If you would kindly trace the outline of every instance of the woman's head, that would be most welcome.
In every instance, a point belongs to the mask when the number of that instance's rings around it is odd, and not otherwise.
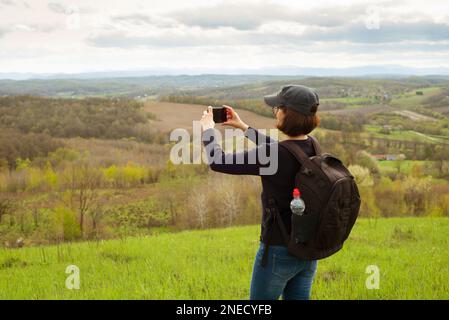
[[[316,114],[319,104],[319,99],[318,95],[313,89],[300,85],[289,85],[282,88],[280,92],[276,94],[263,97],[268,106],[273,107],[277,121],[276,127],[288,136],[296,136],[308,134],[320,124],[320,118]]]
[[[304,115],[296,111],[291,108],[284,106],[278,106],[274,111],[277,120],[276,124],[276,128],[285,134],[289,136],[296,136],[309,134],[311,132],[320,124],[320,119],[317,114],[311,115]],[[315,104],[311,109],[312,112],[316,113],[319,105]]]

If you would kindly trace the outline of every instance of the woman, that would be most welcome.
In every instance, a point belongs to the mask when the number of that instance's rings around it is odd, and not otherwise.
[[[232,107],[227,106],[227,121],[222,124],[244,130],[246,137],[252,140],[259,147],[240,153],[231,153],[225,154],[217,143],[211,106],[204,112],[201,121],[203,132],[203,138],[211,169],[220,173],[256,175],[261,176],[263,190],[262,194],[269,193],[275,196],[280,214],[289,233],[291,229],[291,212],[290,207],[295,175],[299,171],[300,165],[291,153],[283,148],[277,148],[277,142],[269,137],[262,135],[243,121]],[[277,299],[282,295],[284,300],[299,299],[309,299],[313,280],[317,267],[317,260],[309,261],[301,260],[289,254],[279,229],[268,223],[271,218],[263,211],[260,241],[260,245],[255,258],[251,283],[250,300],[266,300]],[[316,155],[311,138],[307,135],[319,125],[320,119],[316,114],[319,103],[318,95],[310,88],[298,85],[285,86],[278,94],[264,97],[265,103],[273,108],[273,113],[277,120],[276,127],[301,147],[306,154],[310,156]],[[275,173],[270,175],[261,175],[261,168],[271,165],[259,160],[260,151],[263,147],[268,153],[277,150],[277,169]],[[270,245],[264,255],[264,251],[268,235],[270,236]],[[244,161],[237,162],[237,158]]]

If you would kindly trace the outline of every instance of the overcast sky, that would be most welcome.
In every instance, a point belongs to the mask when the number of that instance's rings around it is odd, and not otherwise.
[[[406,0],[362,2],[353,0],[323,1],[281,0],[277,1],[259,0],[248,1],[186,0],[128,0],[124,1],[106,0],[0,0],[0,72],[70,73],[118,70],[142,70],[156,68],[175,68],[216,72],[222,72],[228,69],[269,67],[273,66],[294,65],[301,67],[347,67],[364,65],[395,64],[416,67],[449,67],[449,0],[410,1]]]

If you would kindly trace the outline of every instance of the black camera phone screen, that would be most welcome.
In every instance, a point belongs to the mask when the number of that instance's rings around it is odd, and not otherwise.
[[[213,110],[213,119],[215,123],[222,123],[227,121],[227,115],[226,108],[224,107],[213,107],[212,112]]]

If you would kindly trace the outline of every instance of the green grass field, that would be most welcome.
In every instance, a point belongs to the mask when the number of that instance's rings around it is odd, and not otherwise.
[[[58,246],[27,248],[17,250],[0,249],[0,299],[247,299],[254,256],[258,245],[259,225],[232,228],[164,234],[145,238],[130,238],[119,240],[66,244]],[[320,261],[312,295],[312,299],[449,299],[449,218],[395,218],[374,220],[359,219],[350,238],[342,251],[327,259]],[[79,291],[65,289],[66,267],[73,264],[79,266],[81,282]],[[368,290],[365,285],[368,275],[365,271],[368,265],[377,265],[380,270],[379,290]]]
[[[435,144],[436,143],[446,142],[444,141],[446,140],[433,136],[426,135],[415,131],[409,130],[402,130],[400,131],[396,130],[392,130],[389,134],[381,133],[381,127],[376,125],[364,125],[364,129],[366,133],[368,133],[374,137],[378,138],[382,138],[396,140],[411,141],[415,141]]]
[[[336,102],[345,103],[350,105],[365,104],[375,103],[374,99],[373,98],[365,97],[342,97],[338,98],[324,98],[320,100],[323,102]]]
[[[416,89],[394,97],[393,101],[392,101],[391,105],[395,107],[407,108],[419,106],[430,96],[440,93],[442,89],[441,87],[428,87],[426,88]],[[423,92],[423,95],[416,95],[417,90]]]
[[[401,161],[400,162],[400,172],[404,173],[405,174],[410,174],[411,172],[412,167],[416,164],[421,166],[423,171],[427,174],[437,174],[435,169],[427,169],[426,171],[426,166],[429,167],[432,165],[432,161],[416,160],[403,160]],[[378,161],[379,166],[383,173],[396,172],[397,172],[397,169],[398,161]]]

